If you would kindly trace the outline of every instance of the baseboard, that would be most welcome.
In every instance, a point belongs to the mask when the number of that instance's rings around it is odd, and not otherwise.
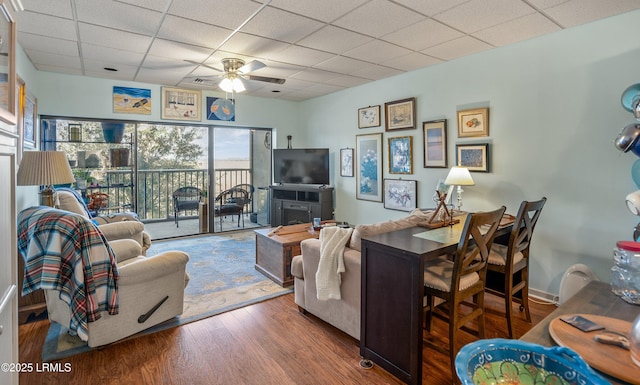
[[[558,305],[559,299],[559,295],[554,294],[535,289],[531,288],[529,288],[529,295],[542,301],[553,303],[557,305]]]

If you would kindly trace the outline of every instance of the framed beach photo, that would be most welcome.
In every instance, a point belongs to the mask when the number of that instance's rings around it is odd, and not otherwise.
[[[36,134],[38,130],[37,109],[37,100],[34,96],[25,91],[24,95],[23,116],[22,120],[23,148],[32,149],[36,148]]]
[[[456,145],[457,154],[456,163],[460,166],[468,168],[470,171],[489,172],[489,143],[482,143],[480,144],[460,144]]]
[[[474,109],[458,111],[458,138],[469,137],[482,137],[489,136],[489,108],[480,108],[478,109]]]
[[[415,103],[416,99],[413,97],[411,98],[403,99],[385,103],[385,111],[386,125],[385,130],[388,131],[406,129],[414,129],[416,117]]]
[[[417,207],[417,180],[388,179],[384,179],[384,208],[403,211],[411,211]]]
[[[381,125],[380,120],[380,105],[375,106],[371,106],[363,108],[358,109],[358,128],[376,127]]]
[[[412,155],[412,136],[405,136],[403,137],[398,137],[388,138],[389,169],[389,173],[394,174],[410,174],[413,172],[412,167],[413,162]]]
[[[445,118],[441,120],[438,120],[423,122],[424,156],[424,168],[447,168],[447,122]]]
[[[149,89],[138,88],[118,86],[113,86],[113,112],[116,113],[142,114],[151,115],[151,90]]]
[[[161,94],[161,119],[176,120],[199,121],[201,120],[201,90],[196,90],[184,89],[169,87],[162,87]]]
[[[382,202],[383,198],[382,187],[382,133],[366,134],[356,136],[356,183],[357,187],[356,194],[356,199]]]
[[[354,163],[353,165],[354,149],[352,148],[344,148],[340,150],[340,176],[347,177],[354,177]]]

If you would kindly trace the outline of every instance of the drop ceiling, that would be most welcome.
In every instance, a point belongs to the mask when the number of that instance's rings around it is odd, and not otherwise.
[[[221,59],[229,57],[260,61],[268,65],[250,74],[286,79],[283,85],[254,81],[244,81],[247,89],[243,94],[289,100],[304,100],[535,37],[640,8],[640,0],[279,0],[263,1],[241,0],[21,0],[24,12],[9,8],[17,22],[19,43],[37,70],[188,88],[216,89],[219,73],[206,66],[222,69]],[[207,85],[193,83],[196,78],[207,80]]]

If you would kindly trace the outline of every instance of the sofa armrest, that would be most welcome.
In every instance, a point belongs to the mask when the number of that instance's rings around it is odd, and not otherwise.
[[[141,257],[124,264],[118,266],[119,280],[119,285],[138,284],[142,282],[155,280],[164,276],[172,274],[181,271],[185,271],[189,257],[187,253],[175,250],[173,251],[168,251],[149,257]]]
[[[134,240],[130,239],[122,239],[118,240],[109,241],[109,245],[115,253],[117,263],[131,259],[141,255],[143,255],[142,248],[140,244]]]
[[[98,226],[99,229],[108,241],[123,239],[133,239],[141,245],[143,244],[143,238],[144,224],[137,221],[121,221],[123,222],[110,223]]]

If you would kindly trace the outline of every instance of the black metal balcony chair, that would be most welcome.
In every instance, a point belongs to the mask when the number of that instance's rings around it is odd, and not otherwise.
[[[179,225],[179,213],[183,211],[198,210],[200,201],[201,201],[204,194],[202,190],[196,187],[190,186],[181,187],[176,190],[172,193],[174,210],[174,220],[177,228]]]

